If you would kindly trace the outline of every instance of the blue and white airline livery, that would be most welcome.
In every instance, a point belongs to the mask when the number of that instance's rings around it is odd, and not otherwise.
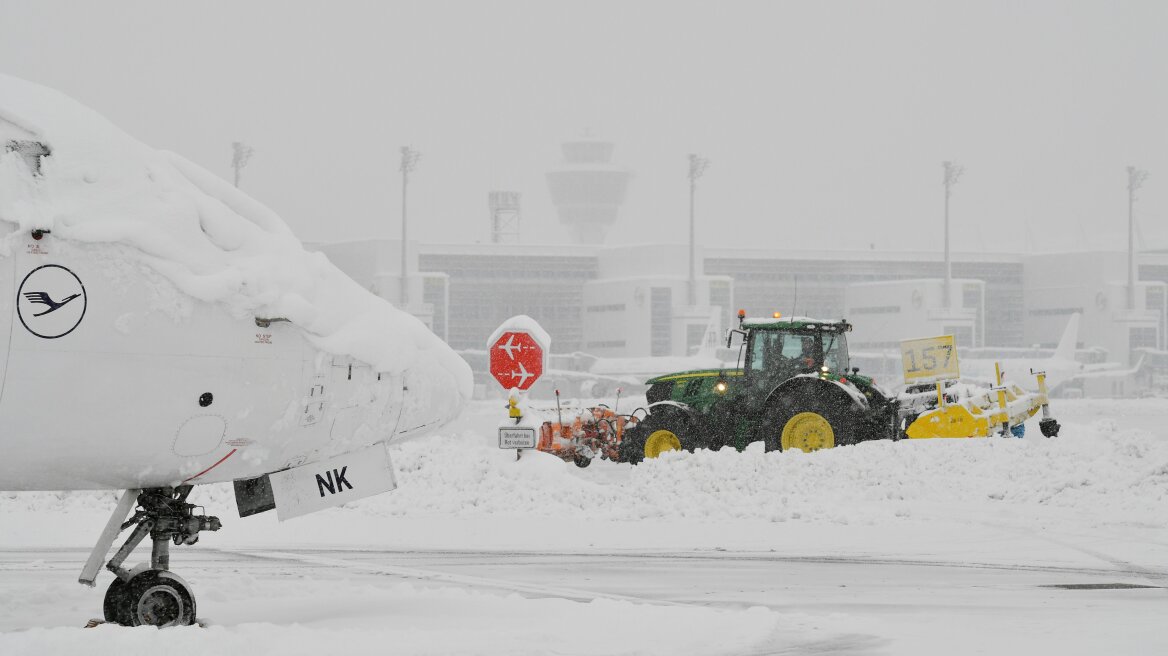
[[[471,396],[470,367],[422,324],[348,279],[321,255],[306,252],[275,213],[179,156],[147,148],[78,103],[49,89],[0,74],[0,446],[0,490],[120,490],[122,495],[79,578],[92,586],[103,568],[115,574],[104,602],[105,620],[127,625],[177,625],[194,623],[197,609],[191,588],[169,569],[169,545],[193,544],[201,531],[220,529],[220,519],[202,514],[187,499],[195,485],[233,481],[241,517],[274,509],[282,520],[393,489],[396,484],[386,444],[438,428],[456,416]],[[150,562],[131,568],[124,561],[147,538],[154,545]]]

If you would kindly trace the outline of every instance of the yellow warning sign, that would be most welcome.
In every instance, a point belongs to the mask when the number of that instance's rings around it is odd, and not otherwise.
[[[902,365],[905,383],[914,384],[956,379],[960,377],[957,352],[952,335],[901,341]]]

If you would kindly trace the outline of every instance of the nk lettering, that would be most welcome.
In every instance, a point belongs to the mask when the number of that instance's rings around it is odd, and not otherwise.
[[[326,472],[323,478],[319,473],[315,476],[320,497],[325,497],[325,492],[327,488],[328,494],[334,494],[344,491],[346,487],[353,490],[353,487],[346,478],[347,466],[343,466],[340,470],[335,469]]]

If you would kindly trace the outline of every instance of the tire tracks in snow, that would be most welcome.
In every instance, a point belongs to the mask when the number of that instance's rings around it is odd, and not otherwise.
[[[1076,535],[1064,534],[1052,534],[1047,528],[1040,531],[1030,527],[1007,523],[978,520],[981,525],[1045,541],[1069,550],[1078,552],[1111,565],[1112,569],[1092,570],[1083,570],[1083,573],[1110,573],[1141,576],[1159,588],[1168,580],[1168,571],[1144,566],[1095,549],[1083,546],[1070,541],[1073,537],[1100,539],[1101,536],[1080,534]],[[1157,541],[1143,540],[1144,543],[1159,546],[1164,546]],[[1081,571],[1076,568],[1069,571],[1076,572]]]
[[[508,580],[450,573],[418,568],[359,561],[295,551],[250,551],[240,552],[225,550],[216,550],[222,553],[322,567],[359,571],[411,580],[431,582],[466,587],[503,590],[540,597],[560,598],[584,602],[601,599],[659,606],[692,607],[698,605],[662,600],[657,600],[617,594],[587,591],[566,587],[514,582]],[[387,553],[376,551],[346,552],[341,553]]]

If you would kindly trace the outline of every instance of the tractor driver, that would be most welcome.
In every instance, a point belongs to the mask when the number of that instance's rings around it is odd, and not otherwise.
[[[801,339],[802,343],[801,348],[800,364],[804,370],[809,372],[816,370],[816,354],[815,341],[814,337],[804,335]]]

